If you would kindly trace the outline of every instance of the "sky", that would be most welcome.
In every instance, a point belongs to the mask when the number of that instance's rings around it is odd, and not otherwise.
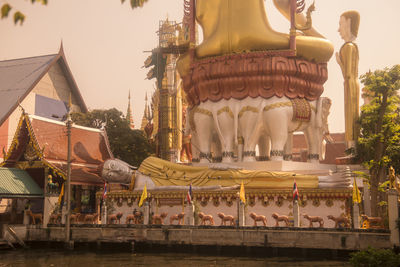
[[[115,107],[125,113],[128,105],[128,93],[130,90],[135,127],[140,127],[144,109],[145,94],[151,95],[155,86],[154,80],[145,80],[148,69],[141,68],[150,51],[158,45],[157,31],[160,20],[170,20],[181,21],[183,14],[183,0],[150,0],[141,8],[131,10],[128,0],[122,5],[120,0],[49,0],[48,5],[34,4],[24,0],[0,0],[0,5],[8,2],[27,16],[23,26],[15,25],[11,19],[0,20],[0,60],[37,56],[57,53],[62,41],[68,63],[83,97],[89,109],[106,109]],[[398,48],[400,41],[400,15],[400,0],[316,0],[316,10],[313,14],[313,26],[333,43],[337,53],[343,43],[338,32],[338,24],[341,13],[348,10],[357,10],[361,16],[360,28],[357,40],[360,55],[359,74],[400,64],[400,53]],[[343,80],[340,68],[333,56],[328,63],[328,77],[323,95],[332,99],[333,103],[328,121],[331,133],[344,132],[344,115]],[[289,23],[274,7],[271,0],[265,0],[268,19],[275,30],[288,33]]]

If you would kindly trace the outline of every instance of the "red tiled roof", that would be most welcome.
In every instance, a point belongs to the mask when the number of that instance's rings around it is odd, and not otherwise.
[[[18,146],[12,144],[4,162],[2,166],[12,166],[21,156],[25,149],[30,137],[35,141],[42,156],[42,160],[46,161],[49,165],[62,172],[63,176],[66,177],[67,163],[67,131],[65,123],[31,115],[32,116],[22,115],[24,117],[15,135],[18,141]],[[71,180],[72,184],[83,184],[92,185],[96,184],[101,185],[103,181],[98,174],[98,166],[103,163],[106,159],[113,158],[105,131],[93,128],[77,126],[73,125],[71,129]]]

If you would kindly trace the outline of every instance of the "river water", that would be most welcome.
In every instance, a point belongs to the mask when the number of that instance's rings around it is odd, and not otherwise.
[[[131,253],[127,252],[121,253],[114,253],[86,251],[80,251],[78,250],[72,251],[57,249],[42,249],[24,250],[16,250],[0,251],[0,267],[10,266],[27,267],[47,267],[70,266],[85,267],[144,266],[166,267],[197,266],[205,266],[209,267],[218,266],[248,267],[275,266],[349,266],[345,261],[326,261],[322,260],[312,261],[302,259],[302,261],[294,258],[276,257],[267,258],[253,257],[239,257],[211,256],[181,253]]]

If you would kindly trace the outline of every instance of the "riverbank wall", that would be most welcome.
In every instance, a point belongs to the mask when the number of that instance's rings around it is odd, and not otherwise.
[[[134,247],[136,243],[169,247],[174,246],[200,246],[258,248],[289,248],[355,251],[365,249],[369,247],[382,248],[391,248],[390,232],[386,230],[367,230],[310,228],[260,227],[188,226],[134,225],[79,225],[71,227],[70,240],[71,247],[78,243],[91,243],[99,245],[124,244]],[[40,226],[30,225],[10,225],[18,236],[27,243],[41,242],[65,242],[66,234],[64,227],[58,226],[44,228]]]

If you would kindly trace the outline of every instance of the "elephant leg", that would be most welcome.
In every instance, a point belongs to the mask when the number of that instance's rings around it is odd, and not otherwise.
[[[256,157],[255,148],[260,135],[260,132],[257,126],[258,113],[249,111],[243,114],[239,120],[240,130],[243,137],[244,144],[243,145],[243,162],[251,162],[256,161]]]
[[[211,148],[212,153],[213,157],[212,158],[213,162],[221,162],[222,160],[222,158],[221,143],[217,134],[213,134]]]
[[[293,140],[293,133],[289,133],[288,136],[284,149],[284,160],[289,161],[293,160],[292,159]]]
[[[284,147],[286,143],[288,135],[288,124],[289,120],[287,114],[285,113],[285,109],[275,109],[271,111],[264,112],[264,117],[265,125],[267,125],[271,140],[271,150],[270,155],[271,153],[270,159],[273,161],[282,161],[284,153]]]
[[[270,156],[270,139],[269,134],[268,136],[266,132],[264,132],[260,134],[258,142],[259,158],[260,161],[265,161],[269,160]]]
[[[191,142],[192,148],[192,162],[199,162],[200,160],[199,158],[200,152],[198,144],[198,140],[197,133],[193,133],[192,136]]]
[[[200,163],[207,163],[211,161],[211,150],[212,134],[212,130],[214,126],[213,117],[206,114],[196,113],[194,117],[194,122],[195,122],[198,141],[198,149],[200,150],[199,155]]]
[[[218,115],[218,120],[219,128],[223,137],[222,150],[222,162],[227,162],[225,163],[233,162],[234,152],[234,144],[235,132],[233,129],[233,116],[228,112],[224,112]]]
[[[312,127],[309,127],[304,130],[304,132],[308,145],[308,161],[314,163],[319,163],[319,153],[320,147],[319,140],[320,138],[318,137],[319,133],[318,130],[320,129],[316,129]]]

